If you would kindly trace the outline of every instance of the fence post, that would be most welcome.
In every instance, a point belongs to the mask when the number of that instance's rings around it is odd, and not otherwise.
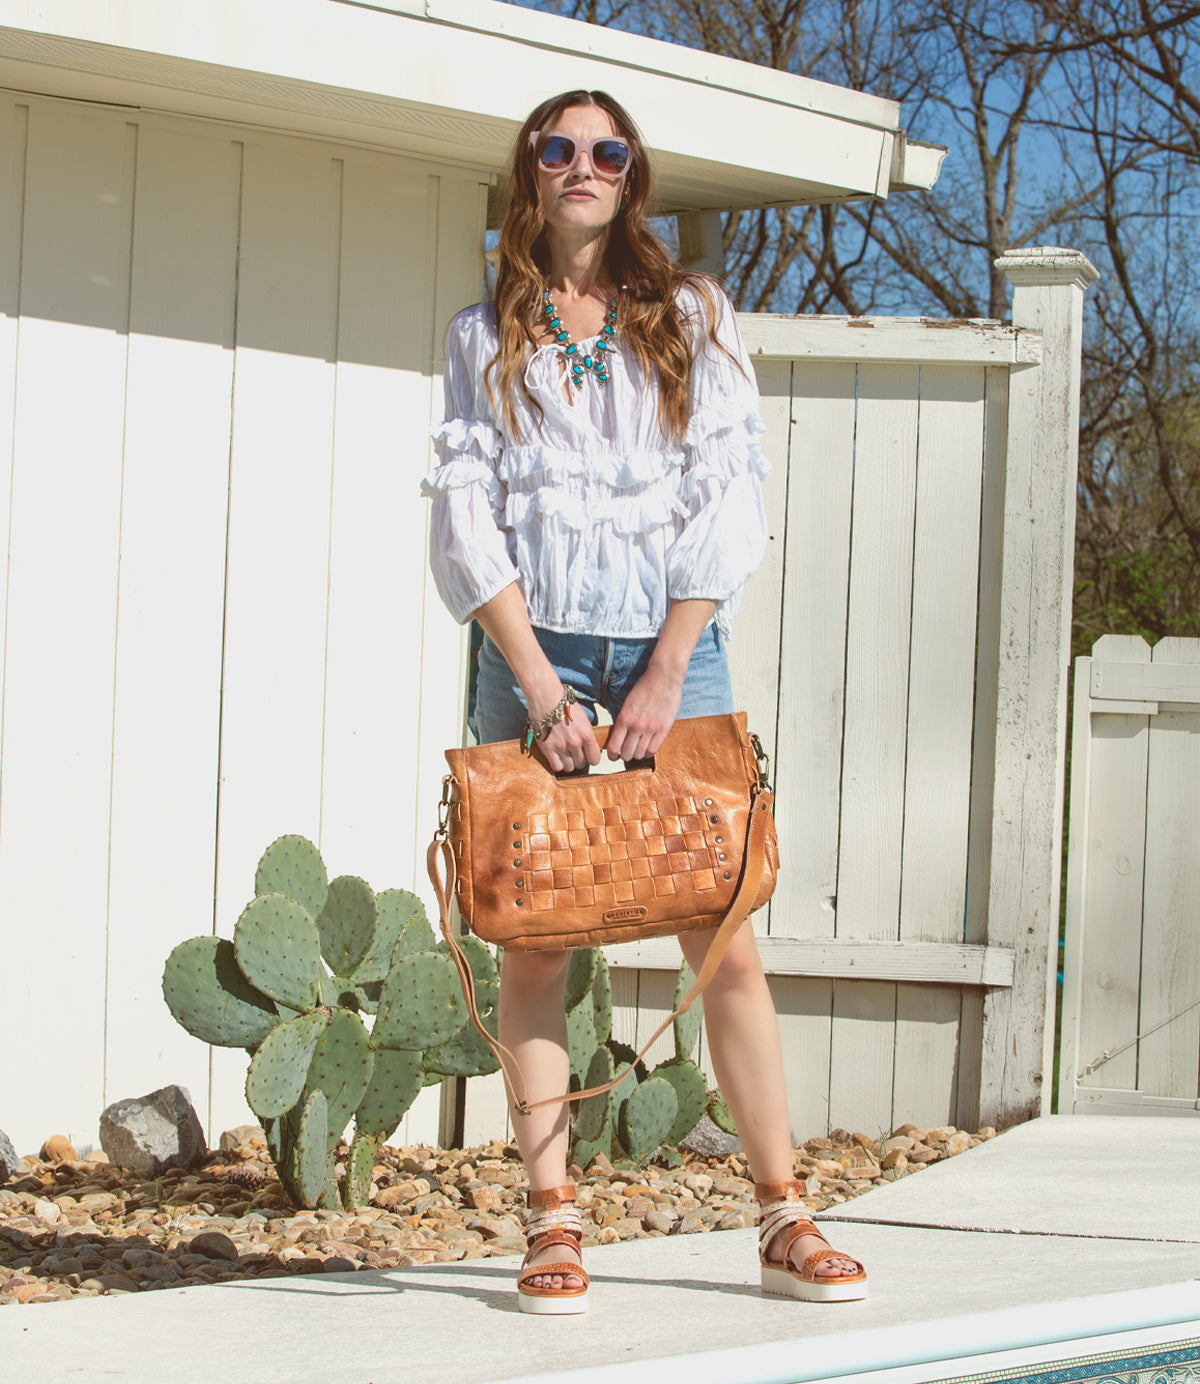
[[[1099,274],[1082,253],[1053,247],[1010,251],[996,263],[1013,286],[1012,324],[1043,333],[1042,366],[1015,370],[1010,381],[1005,469],[999,622],[995,632],[996,712],[987,925],[987,943],[1014,949],[1014,986],[988,991],[984,1003],[979,1098],[979,1124],[1009,1125],[1049,1111],[1054,1035],[1054,1008],[1060,889],[1067,690],[1069,680],[1083,295]]]

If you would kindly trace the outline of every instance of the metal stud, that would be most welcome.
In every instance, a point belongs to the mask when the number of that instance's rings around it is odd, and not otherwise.
[[[723,843],[723,837],[719,835],[715,837],[715,843],[719,844]]]
[[[719,816],[714,815],[710,817],[710,822],[713,824],[717,824],[719,820]]]
[[[706,798],[703,805],[710,808],[713,804],[713,800],[710,798]]]
[[[730,872],[726,871],[724,874],[724,878],[727,880],[731,878]]]
[[[524,901],[523,898],[518,897],[515,901],[516,906],[522,906]]]

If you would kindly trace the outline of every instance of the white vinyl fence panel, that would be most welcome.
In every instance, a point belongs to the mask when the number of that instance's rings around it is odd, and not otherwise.
[[[1152,649],[1141,638],[1109,635],[1095,643],[1091,657],[1076,659],[1059,1108],[1065,1113],[1200,1114],[1200,640],[1162,639]]]

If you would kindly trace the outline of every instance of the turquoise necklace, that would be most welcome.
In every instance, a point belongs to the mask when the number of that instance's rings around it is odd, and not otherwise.
[[[551,301],[549,287],[543,291],[543,312],[547,319],[546,329],[554,338],[555,343],[561,346],[572,384],[577,387],[581,386],[586,372],[591,372],[600,385],[608,382],[606,354],[616,333],[618,296],[615,291],[609,301],[605,324],[595,343],[592,354],[583,354],[563,326],[558,311]]]

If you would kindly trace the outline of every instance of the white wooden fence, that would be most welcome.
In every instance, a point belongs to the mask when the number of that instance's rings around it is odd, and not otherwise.
[[[1059,1107],[1063,1113],[1200,1114],[1200,640],[1163,639],[1152,648],[1138,637],[1106,636],[1093,646],[1092,656],[1076,659]]]
[[[416,496],[441,395],[438,360],[443,325],[481,283],[486,175],[371,150],[207,121],[7,93],[0,110],[0,433],[6,440],[0,519],[10,537],[3,575],[3,697],[0,733],[0,900],[10,1025],[36,1042],[42,1061],[6,1063],[0,1119],[23,1152],[56,1130],[90,1144],[103,1104],[175,1080],[189,1087],[213,1134],[244,1119],[242,1053],[205,1049],[170,1020],[159,991],[163,959],[179,939],[214,930],[227,937],[250,892],[257,853],[281,831],[316,839],[331,869],[429,893],[421,867],[447,746],[463,735],[464,644],[427,582],[425,507]],[[1091,267],[1072,253],[1032,251],[1009,258],[1016,325],[743,318],[770,425],[772,550],[745,603],[734,648],[735,675],[753,723],[773,750],[785,858],[778,897],[760,924],[786,1039],[794,1127],[1017,1119],[1041,1109],[1054,945],[1080,310]],[[666,943],[621,957],[619,1031],[627,1038],[664,1008],[675,963]],[[435,1091],[423,1094],[398,1138],[435,1139],[447,1119]],[[493,1134],[502,1118],[482,1082],[465,1127]]]

